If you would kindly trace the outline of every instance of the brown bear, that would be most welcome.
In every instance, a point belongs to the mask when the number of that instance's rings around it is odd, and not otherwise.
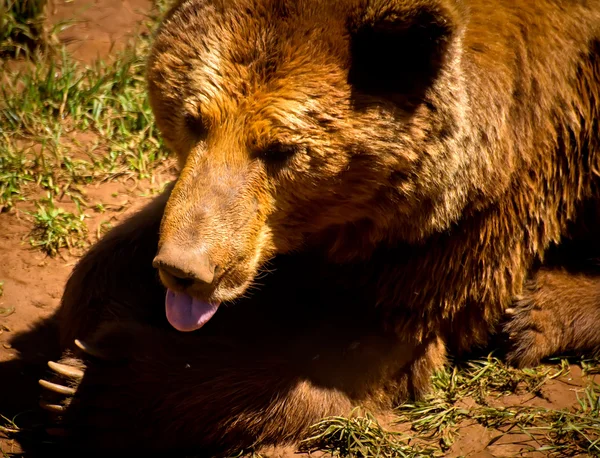
[[[508,359],[517,365],[530,364],[556,351],[600,348],[600,275],[585,260],[594,255],[600,159],[600,1],[515,0],[180,0],[169,12],[157,34],[148,63],[148,88],[158,127],[182,168],[172,189],[108,235],[81,260],[68,282],[59,314],[65,356],[60,364],[49,363],[57,378],[40,382],[49,392],[43,406],[57,415],[53,433],[69,433],[70,443],[101,451],[201,451],[213,455],[247,447],[298,441],[310,424],[327,415],[348,413],[354,404],[381,410],[428,390],[430,373],[445,363],[447,349],[459,354],[485,344],[507,314],[504,328],[511,340]]]

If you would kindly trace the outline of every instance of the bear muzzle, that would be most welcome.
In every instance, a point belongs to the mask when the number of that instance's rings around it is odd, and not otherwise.
[[[175,247],[171,244],[164,244],[159,250],[153,261],[153,266],[159,270],[161,279],[166,286],[175,290],[184,290],[193,285],[205,288],[212,284],[215,279],[215,273],[216,267],[207,253],[202,253],[194,252],[188,249]]]
[[[165,300],[165,310],[167,321],[177,330],[186,332],[198,329],[208,322],[216,312],[220,304],[219,301],[199,299],[197,292],[202,291],[201,296],[209,297],[214,288],[216,266],[212,263],[208,254],[195,252],[191,250],[178,248],[172,244],[163,244],[153,262],[153,266],[158,269],[161,280],[167,288]]]

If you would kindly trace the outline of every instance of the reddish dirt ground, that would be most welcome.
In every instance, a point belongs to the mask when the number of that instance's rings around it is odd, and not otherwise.
[[[106,59],[116,52],[123,49],[129,40],[139,34],[147,33],[147,29],[142,22],[151,10],[152,0],[50,0],[48,11],[49,22],[54,25],[69,24],[68,28],[58,34],[61,42],[65,44],[73,57],[82,62],[90,63],[99,58]]]
[[[35,417],[37,379],[32,377],[32,368],[17,361],[18,353],[13,340],[14,336],[28,329],[40,319],[49,317],[58,306],[63,287],[77,257],[65,252],[62,256],[51,258],[30,247],[28,233],[32,225],[23,211],[32,209],[31,203],[23,202],[9,212],[0,214],[0,281],[4,281],[4,292],[0,299],[0,386],[0,413],[7,415],[21,414],[17,421],[28,416]],[[146,30],[142,22],[151,9],[151,0],[53,0],[48,9],[50,22],[55,25],[63,21],[75,21],[73,25],[58,35],[75,58],[89,64],[98,58],[107,59],[126,44],[128,39]],[[95,229],[104,221],[110,221],[113,225],[142,206],[149,199],[141,195],[161,187],[161,183],[173,178],[173,171],[166,166],[164,170],[155,176],[154,182],[128,183],[112,182],[89,186],[85,189],[88,200],[92,205],[101,201],[107,209],[105,213],[96,213],[90,209],[86,212],[90,217],[87,221],[90,232],[90,241],[95,241]],[[500,434],[499,430],[485,428],[478,424],[465,424],[461,429],[460,437],[448,452],[449,457],[542,456],[541,452],[523,454],[524,443],[528,438],[521,435],[506,436],[492,445],[488,445],[491,439]],[[569,378],[548,382],[542,390],[543,397],[515,396],[502,398],[501,402],[511,405],[527,404],[557,409],[575,405],[577,401],[575,393],[583,384],[579,368],[573,367]],[[31,362],[45,361],[51,349],[30,347],[19,348],[22,354],[28,354]],[[19,442],[0,437],[0,455],[21,452]],[[279,457],[299,456],[288,448],[268,451],[268,456]],[[63,201],[62,206],[73,209]]]
[[[35,407],[37,400],[33,365],[45,359],[50,349],[38,347],[33,343],[24,344],[14,337],[31,328],[39,320],[51,316],[58,306],[65,283],[72,268],[77,261],[77,255],[63,250],[60,256],[52,258],[31,247],[28,236],[33,224],[26,212],[34,209],[31,201],[24,201],[8,212],[0,213],[0,280],[3,284],[3,293],[0,297],[0,387],[0,412],[11,419],[18,414],[15,422],[29,424],[36,422],[37,414]],[[74,57],[86,65],[98,59],[109,60],[115,53],[124,48],[129,40],[146,31],[143,21],[151,11],[152,2],[148,0],[50,0],[48,7],[49,25],[57,25],[64,21],[71,22],[70,26],[57,35]],[[89,208],[85,212],[89,217],[86,221],[89,231],[89,243],[96,240],[96,232],[101,223],[110,222],[113,226],[147,202],[150,191],[160,189],[164,181],[174,178],[168,163],[151,180],[140,182],[110,182],[84,187],[85,197],[90,204],[102,203],[107,210],[101,214]],[[2,437],[0,431],[0,456],[22,452],[19,443]],[[58,201],[57,205],[69,211],[75,211],[72,201]],[[77,139],[85,145],[85,134]],[[27,361],[19,361],[19,356]]]
[[[49,317],[58,305],[65,282],[77,258],[66,252],[55,258],[51,258],[37,250],[32,249],[28,242],[31,225],[24,212],[32,209],[31,203],[23,202],[10,212],[0,214],[0,281],[4,281],[4,293],[0,298],[0,363],[9,360],[15,356],[8,343],[12,334],[24,330],[37,319]],[[58,34],[60,41],[66,44],[70,53],[79,61],[89,64],[98,58],[107,59],[113,53],[123,49],[128,40],[144,30],[142,22],[150,13],[152,4],[151,0],[50,0],[48,7],[48,21],[54,25],[71,21],[72,25]],[[110,182],[89,186],[84,190],[90,204],[101,203],[108,209],[105,213],[85,212],[90,217],[87,222],[92,238],[99,224],[105,220],[114,224],[143,205],[145,199],[138,196],[152,187],[157,187],[156,183],[141,183],[135,184]],[[72,203],[59,201],[61,206],[72,211]],[[85,143],[85,138],[78,138],[79,142]],[[158,182],[165,177],[157,176]]]

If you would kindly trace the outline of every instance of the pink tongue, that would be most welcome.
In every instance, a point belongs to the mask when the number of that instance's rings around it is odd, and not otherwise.
[[[167,318],[170,324],[176,329],[184,332],[193,331],[202,327],[214,315],[220,303],[213,304],[198,300],[186,294],[175,292],[169,289],[167,289],[165,304]]]

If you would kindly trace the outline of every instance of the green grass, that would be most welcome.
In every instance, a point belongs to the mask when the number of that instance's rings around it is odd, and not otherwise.
[[[474,410],[470,416],[485,426],[507,431],[491,441],[493,442],[503,436],[518,434],[526,434],[538,446],[531,446],[531,451],[539,451],[555,456],[580,456],[586,454],[593,456],[600,456],[600,385],[592,383],[578,394],[579,407],[572,411],[550,409],[528,406],[515,406],[503,408],[483,407]]]
[[[0,211],[10,211],[25,199],[34,200],[40,195],[47,195],[52,204],[37,202],[38,210],[32,217],[34,227],[32,244],[51,255],[56,255],[61,249],[75,246],[87,235],[84,216],[87,206],[83,190],[86,185],[110,180],[147,179],[167,155],[160,137],[154,126],[153,117],[148,100],[144,76],[146,55],[149,48],[149,36],[143,36],[134,42],[124,51],[113,57],[109,63],[99,62],[87,67],[75,62],[64,49],[56,48],[52,54],[33,65],[26,66],[20,70],[11,70],[5,65],[3,83],[0,87]],[[66,198],[77,204],[78,214],[69,214],[53,203]],[[25,16],[10,3],[12,16]],[[0,48],[8,42],[6,36],[0,36]],[[165,11],[165,4],[159,3],[158,12]],[[149,18],[152,27],[157,23],[155,18]]]
[[[58,65],[52,62],[23,73],[13,73],[7,86],[2,89],[3,100],[0,104],[0,133],[5,139],[5,153],[18,157],[37,173],[54,175],[54,182],[85,184],[95,180],[131,172],[141,178],[149,177],[153,164],[166,156],[153,122],[153,118],[147,98],[144,79],[145,56],[137,53],[139,47],[122,54],[110,65],[101,62],[90,68],[82,68],[64,52]],[[93,133],[97,140],[86,147],[77,160],[72,153],[82,146],[78,136]],[[24,146],[27,142],[45,147],[40,154]],[[18,174],[13,181],[13,194],[19,192]]]
[[[325,418],[311,427],[308,433],[308,437],[300,443],[300,451],[309,453],[317,451],[323,451],[333,456],[356,458],[382,457],[380,458],[431,456],[435,451],[430,448],[424,448],[409,443],[410,438],[398,433],[385,430],[370,413],[361,414],[359,409],[355,409],[348,418],[336,416]]]
[[[589,375],[600,374],[600,354],[595,357],[589,358],[582,358],[580,362],[584,375]]]
[[[570,374],[569,365],[565,358],[554,366],[542,366],[522,370],[506,366],[499,359],[489,356],[488,358],[464,362],[436,373],[432,378],[432,393],[422,400],[403,404],[396,409],[396,423],[411,427],[408,433],[401,434],[383,429],[373,416],[355,411],[350,416],[326,418],[312,427],[307,438],[301,444],[301,450],[307,452],[322,451],[330,456],[349,457],[393,457],[444,456],[459,437],[464,426],[478,424],[498,433],[487,445],[492,446],[501,439],[510,440],[514,437],[522,444],[524,437],[529,439],[525,446],[530,452],[538,451],[551,456],[600,456],[600,386],[592,380],[577,393],[579,404],[571,409],[557,410],[525,405],[504,406],[500,399],[508,395],[524,395],[543,398],[543,386],[550,381]],[[582,359],[576,362],[582,367],[585,376],[598,372],[599,359]]]
[[[34,221],[34,227],[31,233],[30,242],[32,246],[40,248],[44,252],[51,256],[57,255],[62,248],[67,248],[70,250],[76,247],[83,247],[84,243],[83,241],[87,233],[87,228],[84,222],[85,215],[80,212],[78,216],[59,207],[55,206],[53,199],[50,196],[46,199],[36,202],[37,207],[37,211],[32,214]]]
[[[21,189],[24,183],[33,181],[31,170],[28,167],[28,162],[22,152],[8,149],[5,143],[0,143],[0,212],[14,206],[16,201],[25,199],[22,195]]]
[[[450,448],[460,433],[460,427],[467,423],[478,423],[485,427],[503,430],[491,443],[507,434],[526,434],[537,444],[530,449],[568,456],[584,453],[599,453],[600,426],[598,393],[598,385],[591,383],[583,392],[579,400],[580,409],[574,411],[550,410],[537,407],[524,406],[505,407],[494,403],[498,398],[512,394],[526,394],[543,397],[542,387],[549,381],[569,374],[569,367],[565,359],[557,367],[540,367],[521,370],[509,367],[496,358],[490,357],[484,360],[475,360],[438,373],[432,378],[434,390],[424,401],[403,404],[397,408],[398,421],[409,423],[416,439],[438,445],[440,453]],[[474,406],[466,407],[465,398],[474,401]]]
[[[3,424],[4,425],[0,425],[0,432],[7,434],[13,434],[18,432],[19,430],[18,426],[14,423],[14,421],[0,414],[0,420]]]
[[[27,56],[33,51],[40,48],[44,48],[48,44],[49,36],[44,27],[44,13],[46,4],[46,0],[0,0],[0,58],[8,56],[13,57]]]
[[[484,360],[469,361],[463,367],[457,366],[436,373],[432,379],[433,389],[431,394],[421,401],[402,405],[397,408],[398,421],[410,423],[417,436],[424,439],[435,439],[443,450],[447,450],[453,443],[457,433],[457,425],[471,415],[471,409],[458,402],[470,398],[480,405],[489,406],[489,396],[500,396],[524,391],[523,385],[527,386],[530,392],[537,392],[544,381],[563,374],[563,368],[551,373],[532,370],[519,370],[507,367],[496,358],[490,357]]]

